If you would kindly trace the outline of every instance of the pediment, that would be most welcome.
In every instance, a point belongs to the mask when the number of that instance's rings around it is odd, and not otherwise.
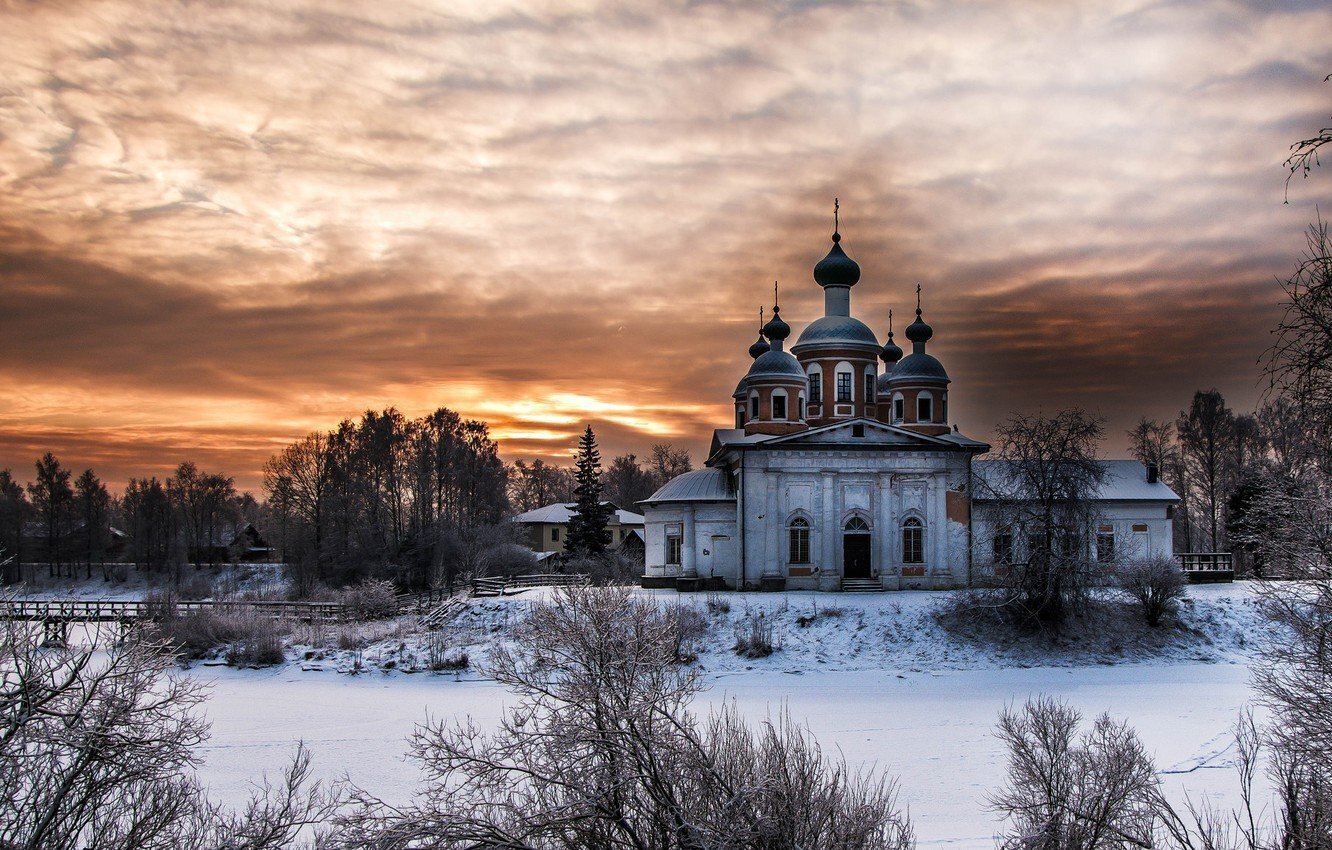
[[[770,447],[779,445],[789,447],[812,445],[838,445],[937,449],[948,444],[940,440],[872,420],[856,419],[791,434],[765,441],[765,446]]]

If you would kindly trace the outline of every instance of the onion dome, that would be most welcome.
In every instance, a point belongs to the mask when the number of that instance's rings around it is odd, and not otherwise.
[[[949,384],[950,380],[945,369],[938,359],[928,354],[922,352],[909,354],[893,368],[890,374],[891,381],[895,384],[908,380],[924,380]]]
[[[769,351],[771,347],[761,334],[758,338],[748,349],[749,356],[753,359],[757,358],[761,355]]]
[[[739,399],[743,397],[747,394],[747,378],[742,377],[738,383],[732,395],[733,398]]]
[[[838,286],[851,287],[859,281],[861,273],[859,265],[845,253],[840,244],[840,234],[834,232],[833,237],[834,245],[827,255],[815,265],[813,273],[816,281],[821,287]]]
[[[762,335],[774,342],[780,342],[785,340],[790,335],[791,329],[789,325],[780,318],[780,307],[774,306],[772,319],[762,328]]]
[[[914,343],[924,343],[931,339],[933,334],[932,327],[923,320],[919,305],[916,310],[916,320],[906,328],[906,335],[909,340]]]
[[[889,314],[889,329],[887,341],[880,352],[879,356],[890,369],[895,364],[902,358],[903,350],[894,342],[894,334],[892,328],[892,312],[890,309]]]

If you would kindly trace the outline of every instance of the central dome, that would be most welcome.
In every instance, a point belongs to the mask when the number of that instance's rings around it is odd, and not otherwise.
[[[872,346],[878,351],[879,344],[873,331],[861,321],[851,316],[830,315],[819,318],[806,327],[797,340],[795,347],[821,345],[842,344]]]
[[[816,264],[812,273],[816,281],[821,287],[836,286],[852,287],[860,280],[861,270],[858,264],[846,254],[840,245],[840,236],[834,235],[834,246],[823,259]]]

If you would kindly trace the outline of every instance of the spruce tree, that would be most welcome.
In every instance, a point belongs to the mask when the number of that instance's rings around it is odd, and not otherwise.
[[[609,537],[606,527],[610,514],[611,507],[602,503],[602,490],[600,456],[593,432],[589,424],[580,440],[576,455],[575,476],[575,508],[568,527],[566,549],[572,553],[587,556],[599,556],[605,553]]]

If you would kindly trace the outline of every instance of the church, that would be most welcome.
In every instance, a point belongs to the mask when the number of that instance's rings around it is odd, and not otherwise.
[[[960,433],[948,420],[950,378],[942,363],[926,349],[935,332],[923,317],[918,286],[915,319],[904,331],[910,353],[895,343],[890,314],[886,344],[851,312],[851,293],[862,277],[859,265],[844,251],[836,222],[830,251],[814,266],[813,277],[824,293],[824,315],[808,324],[787,351],[791,330],[777,305],[749,351],[752,363],[734,391],[734,427],[715,430],[704,468],[683,474],[640,503],[645,519],[645,587],[840,590],[942,589],[968,586],[1017,556],[1011,534],[987,527],[982,481],[989,462],[977,459],[992,447]],[[1126,553],[1132,543],[1137,554],[1172,554],[1170,515],[1177,497],[1154,473],[1135,461],[1107,461],[1107,475],[1096,502],[1103,519],[1094,540],[1083,541],[1100,558]]]

